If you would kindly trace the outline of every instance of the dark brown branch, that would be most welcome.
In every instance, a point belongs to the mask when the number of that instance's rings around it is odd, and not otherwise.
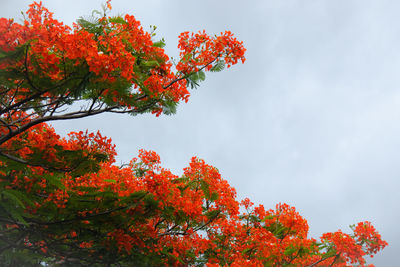
[[[52,222],[46,223],[40,223],[38,224],[44,225],[48,225],[61,224],[70,223],[74,221],[80,220],[84,220],[100,216],[105,215],[121,210],[128,208],[128,206],[124,206],[120,207],[102,212],[94,214],[91,214],[84,217],[78,217],[66,220]]]
[[[119,111],[117,109],[121,108],[119,105],[115,105],[100,109],[90,111],[86,110],[82,111],[77,111],[64,114],[56,116],[52,115],[38,118],[31,121],[8,134],[1,137],[0,140],[0,145],[7,141],[13,137],[21,133],[38,124],[49,121],[65,120],[81,118],[95,115],[100,114],[105,112],[122,113],[140,113],[145,111],[157,103],[153,101],[140,109],[135,110],[133,109],[127,109]]]
[[[0,151],[0,156],[3,156],[16,162],[26,165],[34,167],[42,167],[42,168],[47,170],[54,171],[68,172],[73,170],[73,168],[59,168],[48,166],[45,165],[32,163],[25,160],[9,154]]]
[[[329,266],[330,267],[334,266],[333,265],[339,257],[340,255],[340,253],[336,254],[336,255],[333,261]]]
[[[133,207],[131,206],[121,206],[123,207],[119,207],[109,210],[94,214],[87,215],[87,216],[71,218],[71,219],[64,220],[52,222],[46,222],[48,223],[42,222],[33,222],[40,225],[46,225],[63,224],[70,223],[74,221],[90,219],[91,218],[105,215],[110,214],[117,211],[123,210],[129,208]],[[138,202],[143,199],[147,196],[147,193],[146,193],[138,199]],[[136,205],[138,204],[136,203],[135,203]]]
[[[49,121],[51,121],[73,119],[81,118],[94,115],[103,113],[119,107],[120,106],[110,106],[112,107],[105,108],[103,109],[90,112],[90,113],[86,111],[78,111],[65,114],[56,116],[48,116],[42,117],[35,119],[28,123],[22,126],[8,134],[0,138],[0,144],[2,144],[10,139],[15,136],[21,133],[38,124]]]
[[[43,94],[51,91],[60,87],[64,85],[68,82],[74,79],[80,79],[82,80],[78,86],[78,87],[81,86],[84,81],[90,76],[90,72],[89,72],[82,77],[75,77],[71,76],[67,78],[66,78],[59,83],[50,88],[43,90],[38,89],[33,83],[34,82],[30,79],[29,74],[27,71],[27,67],[26,65],[25,73],[26,79],[31,87],[37,91],[38,92],[28,97],[3,109],[0,109],[0,114],[3,114],[8,111],[14,109],[23,105],[30,101],[35,99],[39,97]],[[62,97],[60,98],[66,98],[64,97],[66,96]]]
[[[173,80],[168,84],[165,86],[163,86],[163,89],[165,89],[169,87],[175,83],[179,81],[187,78],[191,75],[195,73],[199,72],[214,62],[219,58],[219,54],[217,57],[199,69],[198,71],[187,74],[179,78],[177,78]]]
[[[9,124],[7,124],[4,120],[0,118],[0,122],[5,125],[5,126],[9,131],[10,134],[12,131],[12,130]]]
[[[336,259],[336,258],[341,254],[339,253],[325,258],[323,258],[312,264],[307,266],[307,267],[311,267],[315,266],[320,263],[330,258],[335,257],[335,259],[333,263],[332,264],[334,263]],[[331,264],[330,266],[332,266]]]
[[[200,226],[193,230],[196,231],[201,230],[205,228],[208,225],[214,221],[221,213],[221,211],[220,211],[214,216],[212,217],[214,218],[210,218],[208,222],[207,222],[201,226]]]

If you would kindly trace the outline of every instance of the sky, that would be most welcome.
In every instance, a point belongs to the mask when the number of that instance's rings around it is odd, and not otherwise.
[[[147,30],[152,25],[157,25],[157,37],[166,39],[166,52],[177,58],[177,36],[184,31],[206,30],[210,34],[231,30],[247,49],[245,65],[239,64],[220,73],[211,73],[198,89],[191,91],[190,102],[179,105],[177,115],[156,117],[149,115],[136,116],[111,114],[77,120],[52,123],[60,134],[81,130],[98,131],[111,138],[117,146],[118,163],[128,162],[142,148],[153,150],[160,154],[163,166],[180,175],[192,156],[197,156],[219,169],[223,177],[237,190],[238,198],[248,197],[254,202],[272,208],[281,201],[293,206],[308,220],[311,236],[317,238],[323,233],[337,230],[350,231],[349,225],[366,220],[371,221],[390,246],[369,261],[377,266],[395,266],[400,249],[399,205],[400,143],[400,36],[399,1],[345,0],[255,0],[246,2],[235,0],[204,1],[178,0],[112,0],[113,14],[133,14]],[[74,0],[64,1],[48,0],[43,2],[58,19],[70,25],[80,16],[90,15],[93,9],[98,9],[106,1],[90,0],[86,1]],[[30,0],[0,0],[0,17],[21,18],[21,11],[26,11]]]

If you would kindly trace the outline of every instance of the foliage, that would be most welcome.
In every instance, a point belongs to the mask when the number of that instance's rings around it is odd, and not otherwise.
[[[150,112],[156,115],[174,113],[177,103],[189,100],[188,87],[195,87],[205,78],[205,71],[218,71],[245,60],[243,44],[235,39],[230,31],[210,38],[204,31],[195,34],[183,33],[179,36],[180,59],[175,68],[162,48],[165,41],[153,41],[153,34],[144,31],[132,15],[112,17],[105,15],[111,8],[108,1],[103,13],[93,12],[99,16],[86,19],[82,18],[71,28],[54,19],[52,14],[39,3],[32,4],[27,12],[27,18],[22,25],[4,17],[0,20],[0,262],[5,266],[153,266],[166,265],[185,266],[189,265],[210,266],[228,265],[237,266],[347,266],[351,264],[365,265],[364,256],[375,254],[387,245],[369,222],[362,222],[352,226],[353,234],[347,234],[340,231],[323,234],[320,241],[308,237],[308,224],[293,207],[280,203],[273,209],[267,210],[261,205],[255,207],[248,199],[238,202],[234,189],[222,178],[217,169],[194,157],[180,177],[161,167],[160,157],[154,152],[142,150],[127,166],[115,166],[116,152],[111,140],[98,133],[72,132],[68,138],[61,138],[46,121],[72,119],[108,112],[136,114]],[[73,109],[83,103],[80,109]]]

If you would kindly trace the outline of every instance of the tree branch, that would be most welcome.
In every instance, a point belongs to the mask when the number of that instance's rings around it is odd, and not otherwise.
[[[217,57],[199,69],[198,71],[187,74],[179,78],[177,78],[173,80],[168,84],[165,86],[163,86],[163,89],[166,89],[175,83],[181,80],[188,78],[189,76],[202,70],[214,62],[219,58],[219,54]]]
[[[332,264],[334,263],[336,259],[336,258],[341,254],[339,253],[325,258],[323,258],[312,264],[307,266],[307,267],[311,267],[315,266],[320,263],[330,258],[335,257],[335,259],[333,263]],[[330,266],[332,266],[331,264]]]
[[[73,170],[75,168],[59,168],[48,166],[47,166],[40,164],[30,163],[30,162],[15,156],[0,151],[0,156],[3,156],[9,159],[22,164],[34,167],[40,167],[47,170],[53,171],[68,172]]]

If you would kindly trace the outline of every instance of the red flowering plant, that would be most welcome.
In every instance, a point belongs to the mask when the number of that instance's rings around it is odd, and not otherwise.
[[[243,44],[234,38],[230,32],[223,33],[219,36],[210,37],[203,32],[196,34],[183,33],[179,38],[179,44],[181,59],[174,70],[173,64],[163,49],[164,41],[154,41],[151,33],[144,31],[139,22],[131,15],[110,17],[106,14],[111,7],[109,3],[101,16],[88,19],[79,19],[72,28],[54,19],[52,14],[40,3],[35,3],[30,6],[23,24],[19,24],[10,19],[0,18],[0,65],[1,69],[0,108],[1,123],[0,128],[0,144],[39,123],[55,120],[75,119],[107,112],[137,114],[147,112],[151,112],[157,115],[175,113],[176,105],[181,101],[188,101],[189,96],[188,85],[195,85],[204,78],[204,71],[220,71],[225,65],[229,67],[239,61],[245,62]],[[73,110],[73,103],[82,102],[86,103],[78,110]]]
[[[354,235],[339,232],[323,234],[320,241],[308,237],[308,222],[293,208],[283,203],[270,210],[265,210],[262,205],[255,207],[248,198],[240,202],[236,198],[236,191],[221,176],[216,168],[194,157],[180,177],[161,166],[160,158],[155,152],[142,150],[129,164],[120,167],[115,164],[115,147],[110,140],[99,133],[73,132],[63,139],[45,122],[86,117],[106,112],[135,114],[150,112],[156,115],[174,113],[176,104],[189,98],[188,87],[194,87],[205,78],[205,71],[219,71],[245,60],[243,44],[235,39],[229,31],[210,38],[204,31],[193,34],[185,32],[179,36],[180,61],[174,66],[162,49],[163,41],[154,41],[152,33],[144,31],[137,20],[131,15],[111,17],[106,14],[111,8],[109,0],[98,18],[81,19],[71,28],[53,18],[53,14],[40,3],[33,3],[27,12],[25,23],[19,24],[10,19],[0,18],[0,262],[5,266],[157,266],[164,265],[181,266],[196,265],[217,266],[221,265],[244,266],[348,266],[352,264],[365,265],[365,256],[375,254],[387,245],[368,221],[353,227]],[[77,111],[76,103],[83,104]]]

